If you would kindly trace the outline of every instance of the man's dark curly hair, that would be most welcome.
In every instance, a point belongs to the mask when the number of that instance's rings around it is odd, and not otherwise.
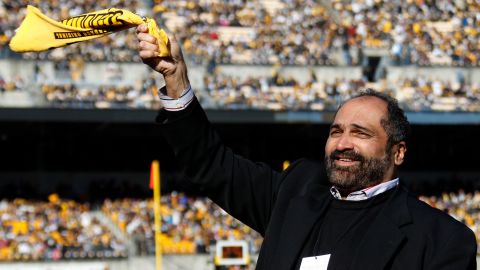
[[[399,107],[398,102],[396,99],[386,94],[382,93],[370,88],[368,88],[355,95],[351,98],[343,102],[339,107],[337,111],[347,102],[353,99],[367,96],[379,98],[387,103],[387,119],[383,118],[381,121],[381,124],[388,136],[388,142],[387,144],[388,148],[402,141],[407,141],[410,134],[410,124],[403,110]]]

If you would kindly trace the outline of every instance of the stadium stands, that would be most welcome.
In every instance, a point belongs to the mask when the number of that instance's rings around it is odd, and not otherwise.
[[[105,200],[100,206],[102,213],[112,221],[130,242],[124,242],[110,232],[112,231],[96,217],[92,208],[87,204],[59,198],[53,193],[47,202],[18,199],[11,201],[0,201],[0,261],[45,261],[126,258],[130,249],[135,251],[134,255],[143,256],[155,254],[153,208],[153,201],[149,199],[133,199]],[[209,252],[212,245],[219,240],[246,240],[250,243],[251,253],[256,255],[263,239],[259,235],[227,214],[207,198],[189,197],[182,193],[173,192],[162,197],[162,251],[167,254],[200,254]],[[444,193],[439,196],[420,196],[420,199],[432,206],[446,212],[472,229],[480,240],[480,192],[466,193],[461,190],[456,193]]]
[[[436,79],[420,75],[414,78],[401,77],[391,82],[384,80],[374,83],[369,82],[364,78],[336,78],[332,81],[319,80],[314,72],[310,69],[309,79],[303,82],[290,75],[285,76],[286,72],[274,72],[270,75],[260,76],[251,75],[242,78],[235,75],[218,72],[211,74],[203,73],[203,87],[199,86],[195,88],[198,96],[207,101],[204,105],[208,109],[257,110],[284,111],[288,110],[299,111],[333,111],[341,101],[347,99],[362,89],[369,87],[388,93],[397,98],[406,111],[460,111],[475,112],[480,110],[480,84]],[[44,107],[67,108],[109,108],[132,109],[136,108],[157,109],[161,106],[157,97],[157,82],[151,76],[138,81],[133,85],[100,84],[67,82],[53,82],[40,85],[43,96],[43,102],[37,105]],[[15,87],[11,84],[9,88]]]
[[[371,87],[390,93],[399,99],[407,111],[479,111],[479,82],[476,75],[462,77],[441,76],[405,77],[400,74],[412,65],[423,66],[446,66],[443,74],[457,74],[455,67],[475,67],[478,63],[478,27],[476,15],[480,5],[472,1],[467,4],[445,1],[428,2],[376,1],[331,2],[263,0],[249,1],[245,4],[241,1],[150,1],[125,0],[115,2],[115,7],[128,9],[143,15],[153,15],[180,40],[191,67],[199,65],[191,71],[197,93],[206,108],[272,110],[329,110],[360,89]],[[21,88],[34,82],[33,88],[42,89],[43,97],[16,97],[22,107],[36,102],[41,107],[96,108],[136,108],[159,109],[154,85],[160,85],[138,75],[146,73],[135,64],[119,65],[123,63],[139,62],[136,50],[136,39],[133,30],[120,32],[110,36],[41,53],[15,54],[8,49],[8,42],[25,14],[25,6],[15,1],[4,1],[0,7],[0,58],[8,60],[0,66],[0,74],[5,80],[21,82],[18,86],[2,83],[0,89]],[[38,7],[49,16],[57,20],[87,12],[111,7],[109,1],[44,1]],[[223,63],[246,71],[249,79],[224,71],[228,68]],[[321,66],[332,66],[333,75],[324,76],[310,70]],[[349,77],[334,67],[357,68],[356,76]],[[16,71],[8,71],[13,59],[26,59]],[[269,64],[270,74],[259,76],[259,70]],[[290,74],[286,69],[293,66],[304,70]],[[370,63],[370,57],[380,57],[379,64]],[[15,106],[9,101],[2,101],[0,106]]]
[[[212,58],[218,63],[280,64],[301,65],[307,64],[322,65],[340,64],[360,65],[364,50],[383,48],[394,64],[399,65],[417,64],[428,65],[478,66],[479,60],[477,13],[480,9],[480,5],[474,1],[459,2],[441,1],[430,2],[400,1],[335,1],[328,7],[321,1],[295,1],[263,0],[249,1],[245,4],[241,1],[156,1],[152,3],[148,1],[127,0],[115,2],[115,7],[128,9],[143,15],[153,12],[159,21],[168,27],[170,31],[177,32],[187,54],[196,63],[208,61]],[[135,39],[132,31],[117,34],[87,43],[75,45],[45,53],[22,55],[28,59],[39,59],[62,60],[81,53],[87,61],[137,61]],[[15,1],[4,1],[0,8],[0,18],[3,23],[0,29],[0,57],[13,56],[6,45],[23,18],[25,11],[23,3]],[[50,17],[60,19],[91,11],[110,7],[108,1],[44,1],[39,6]]]
[[[219,240],[248,240],[251,244],[252,253],[258,252],[261,242],[261,237],[251,229],[237,221],[206,198],[198,198],[188,197],[184,194],[175,192],[163,197],[161,211],[162,219],[162,250],[166,253],[190,254],[195,253],[206,253],[210,251],[210,246]],[[114,221],[119,227],[134,243],[138,255],[155,255],[153,204],[153,200],[143,200],[123,199],[114,201],[106,200],[102,206],[102,211]]]
[[[92,214],[88,204],[67,200],[60,199],[57,195],[52,194],[47,202],[18,199],[11,201],[1,200],[0,205],[0,261],[56,260],[75,259],[92,259],[121,258],[127,256],[127,247],[125,243],[118,239],[103,225]]]
[[[46,84],[42,86],[42,91],[49,105],[56,108],[118,108],[122,109],[137,108],[160,109],[160,104],[157,95],[157,90],[155,86],[150,86],[144,81],[140,89],[136,89],[131,86],[120,86],[108,85],[96,87],[87,85],[79,87],[73,84],[51,85]]]
[[[394,64],[477,66],[479,53],[477,43],[478,39],[476,17],[480,7],[473,1],[462,2],[438,1],[434,2],[396,1],[334,1],[329,8],[321,1],[253,1],[245,6],[240,5],[240,1],[214,2],[201,2],[173,1],[168,3],[160,2],[154,7],[159,11],[159,17],[165,20],[172,30],[182,28],[180,35],[187,52],[194,57],[196,61],[204,61],[213,56],[219,63],[243,63],[262,64],[278,62],[285,64],[361,64],[361,56],[365,49],[384,49],[390,55]],[[176,16],[161,17],[163,11],[176,11]],[[242,32],[239,27],[246,28]]]

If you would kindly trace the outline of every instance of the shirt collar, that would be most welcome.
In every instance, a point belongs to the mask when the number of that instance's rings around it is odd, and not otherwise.
[[[334,186],[330,187],[330,191],[334,198],[341,200],[356,201],[358,201],[365,200],[382,193],[393,188],[397,186],[399,182],[399,178],[395,178],[395,179],[385,182],[379,184],[374,186],[350,193],[346,198],[342,198],[340,193],[338,189]]]

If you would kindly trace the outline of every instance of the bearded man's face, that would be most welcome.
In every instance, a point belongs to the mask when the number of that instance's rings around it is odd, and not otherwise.
[[[384,128],[381,123],[387,116],[387,103],[378,98],[365,96],[353,99],[347,102],[339,109],[331,126],[329,136],[325,148],[325,165],[330,182],[335,186],[341,190],[350,192],[355,191],[387,181],[392,180],[395,166],[393,149],[388,145],[388,136]]]

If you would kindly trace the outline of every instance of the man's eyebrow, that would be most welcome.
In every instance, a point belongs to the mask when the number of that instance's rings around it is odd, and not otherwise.
[[[330,131],[332,129],[341,129],[341,125],[337,123],[333,123],[330,127]]]
[[[357,124],[354,123],[350,125],[355,128],[369,133],[373,133],[374,132],[370,129],[366,127],[362,126],[358,124]]]

